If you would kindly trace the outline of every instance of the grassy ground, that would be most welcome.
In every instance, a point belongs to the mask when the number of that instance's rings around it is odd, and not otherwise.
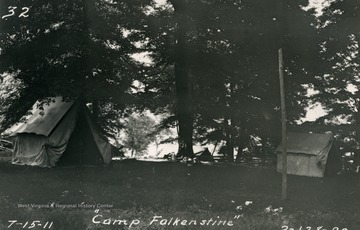
[[[131,161],[114,163],[110,168],[42,168],[10,165],[9,163],[0,163],[0,229],[28,229],[31,221],[40,220],[42,225],[33,229],[43,229],[46,222],[53,222],[51,229],[207,229],[288,229],[298,229],[310,226],[314,229],[360,229],[360,181],[357,175],[340,175],[328,178],[311,178],[295,176],[288,176],[288,198],[286,202],[280,201],[281,175],[271,168],[254,168],[241,166],[215,166],[203,165],[187,166],[182,164],[165,162],[159,163]],[[16,220],[23,225],[14,224],[9,228],[10,220]],[[252,205],[246,206],[245,201],[252,201]],[[29,224],[24,227],[26,220]]]

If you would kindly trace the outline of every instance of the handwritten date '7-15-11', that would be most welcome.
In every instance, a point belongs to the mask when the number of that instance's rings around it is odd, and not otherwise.
[[[8,224],[7,228],[9,229],[16,226],[20,227],[24,229],[51,229],[53,225],[53,222],[50,222],[48,221],[44,223],[42,221],[38,220],[22,222],[20,222],[17,220],[8,220]]]
[[[8,12],[7,14],[2,16],[1,19],[4,19],[9,17],[18,16],[20,18],[25,18],[29,16],[28,13],[30,9],[29,7],[22,7],[21,9],[15,6],[9,6],[8,8]]]

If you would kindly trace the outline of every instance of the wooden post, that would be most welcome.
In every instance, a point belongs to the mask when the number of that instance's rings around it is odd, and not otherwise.
[[[286,117],[285,100],[284,79],[283,54],[282,49],[281,47],[278,51],[279,61],[279,74],[280,86],[281,106],[281,110],[282,130],[282,144],[283,142],[282,149],[282,189],[281,200],[285,200],[287,196],[287,152],[286,154],[287,148],[287,143],[286,122]]]

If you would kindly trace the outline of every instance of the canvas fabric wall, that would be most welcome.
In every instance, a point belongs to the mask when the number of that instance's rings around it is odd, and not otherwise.
[[[77,111],[76,106],[73,106],[63,118],[52,132],[47,136],[30,133],[21,133],[14,136],[14,148],[13,163],[21,165],[28,165],[46,167],[51,167],[55,166],[62,154],[65,150],[69,139],[73,131],[76,121],[76,115]]]
[[[14,143],[14,147],[13,164],[47,167],[54,167],[62,155],[65,151],[75,127],[80,112],[84,113],[86,121],[90,129],[91,137],[98,148],[104,163],[109,164],[111,160],[111,147],[106,138],[101,135],[94,122],[91,118],[90,113],[85,105],[80,105],[80,103],[64,102],[61,97],[52,98],[52,103],[45,105],[43,110],[39,110],[38,103],[35,103],[31,111],[31,115],[25,116],[25,122],[20,122],[6,131],[10,133]]]
[[[325,172],[325,167],[322,167],[318,165],[316,156],[303,154],[293,154],[291,153],[287,155],[287,173],[292,175],[296,175],[314,177],[323,177]],[[282,156],[281,154],[277,154],[277,171],[281,173],[282,171]]]
[[[330,134],[288,133],[287,138],[287,174],[300,175],[314,177],[323,177],[325,173],[330,151],[333,145],[333,136]],[[277,156],[277,171],[282,172],[282,142],[276,150]],[[336,151],[332,154],[337,154]]]

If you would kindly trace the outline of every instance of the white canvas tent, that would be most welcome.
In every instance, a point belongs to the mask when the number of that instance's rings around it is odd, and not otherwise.
[[[341,159],[337,151],[332,134],[287,133],[287,173],[289,174],[316,177],[323,177],[327,174],[333,174],[338,172],[341,168]],[[282,173],[282,142],[276,150],[277,156],[277,171]]]
[[[47,98],[50,103],[44,103],[42,106],[39,101],[34,104],[29,115],[25,116],[21,121],[4,132],[12,138],[14,145],[13,164],[38,166],[43,167],[52,167],[56,165],[64,165],[68,164],[75,165],[81,165],[108,164],[111,160],[111,146],[106,139],[102,136],[91,118],[90,112],[87,107],[79,102],[69,102],[63,101],[62,97]],[[40,105],[44,109],[40,109]]]

